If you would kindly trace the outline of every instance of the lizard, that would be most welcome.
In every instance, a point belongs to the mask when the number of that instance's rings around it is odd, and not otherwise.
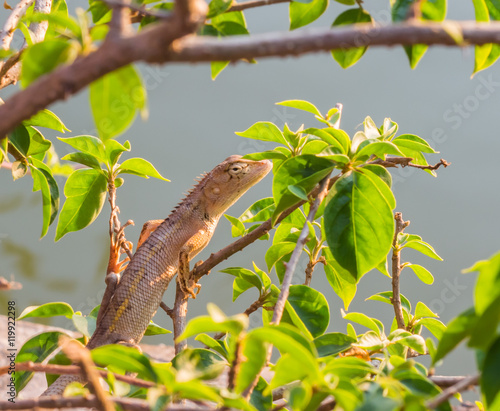
[[[235,154],[224,160],[211,171],[202,176],[196,184],[165,220],[153,220],[145,224],[135,253],[125,269],[106,308],[99,314],[96,329],[87,344],[87,348],[92,349],[103,345],[118,343],[135,346],[140,342],[150,321],[159,307],[164,293],[175,274],[182,290],[196,298],[194,290],[199,284],[191,285],[193,281],[190,277],[189,263],[209,242],[220,218],[228,208],[236,202],[245,192],[268,174],[273,164],[268,160],[257,161],[247,160]],[[58,378],[41,396],[60,395],[71,381],[84,382],[81,376],[63,375]]]

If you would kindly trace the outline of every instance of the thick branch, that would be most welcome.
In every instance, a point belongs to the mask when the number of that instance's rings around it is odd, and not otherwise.
[[[468,22],[424,23],[409,22],[401,24],[381,27],[368,24],[360,24],[343,28],[260,34],[250,36],[237,36],[221,39],[202,38],[192,36],[175,42],[169,50],[169,45],[172,41],[192,32],[198,27],[194,24],[187,29],[179,19],[173,19],[168,21],[145,30],[130,38],[114,41],[112,45],[104,46],[68,66],[62,67],[43,77],[29,87],[10,98],[0,109],[0,140],[21,121],[30,117],[40,110],[79,91],[101,76],[135,61],[144,61],[161,63],[171,61],[180,62],[235,61],[242,58],[250,58],[298,55],[313,52],[328,51],[332,49],[365,46],[385,46],[417,44],[460,46],[472,44],[500,43],[500,22],[484,23]],[[462,31],[464,42],[458,45],[449,33],[450,27]],[[198,14],[189,20],[199,22],[203,20],[203,14]],[[203,9],[195,6],[194,10]]]
[[[406,329],[401,303],[400,290],[400,277],[401,271],[400,254],[401,250],[397,243],[398,237],[410,223],[409,221],[404,221],[401,213],[395,213],[396,227],[392,247],[393,247],[392,264],[392,303],[394,308],[395,316],[397,323],[399,329]]]
[[[272,33],[258,34],[250,36],[236,36],[220,39],[193,37],[183,39],[175,43],[168,60],[180,62],[202,62],[247,59],[263,57],[275,57],[296,56],[307,53],[366,46],[387,46],[420,44],[462,47],[474,44],[500,43],[500,22],[485,23],[451,21],[439,23],[409,21],[404,23],[385,26],[379,26],[368,23],[330,29],[312,29],[281,33]],[[462,33],[463,42],[459,43],[449,33],[450,27]]]
[[[10,15],[7,20],[0,34],[0,48],[4,50],[8,50],[12,41],[14,32],[20,19],[24,16],[26,9],[32,4],[34,0],[21,0],[15,7]]]

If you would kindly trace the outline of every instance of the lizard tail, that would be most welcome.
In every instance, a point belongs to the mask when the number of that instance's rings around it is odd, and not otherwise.
[[[83,378],[79,375],[62,375],[52,384],[40,395],[41,397],[48,396],[58,395],[62,395],[67,385],[75,381],[85,383]]]

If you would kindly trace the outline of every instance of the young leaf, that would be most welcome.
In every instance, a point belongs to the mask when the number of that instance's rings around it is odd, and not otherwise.
[[[438,315],[430,310],[425,304],[419,301],[416,306],[415,311],[415,320],[417,320],[424,317],[438,318]]]
[[[370,176],[361,172],[354,170],[343,175],[334,185],[331,190],[331,198],[325,209],[325,231],[328,244],[336,261],[343,267],[349,271],[354,278],[358,279],[364,274],[378,265],[388,253],[391,247],[394,228],[394,221],[391,208],[384,193],[380,192],[380,185],[386,185],[375,173]]]
[[[434,278],[432,274],[426,269],[420,265],[409,263],[411,264],[406,264],[405,267],[407,267],[411,269],[424,284],[433,284],[434,280]]]
[[[107,189],[107,181],[102,172],[92,169],[79,169],[70,175],[65,185],[64,191],[66,199],[60,214],[55,239],[57,241],[69,232],[81,230],[89,225],[96,219],[100,212],[105,201]]]
[[[446,326],[440,321],[434,318],[422,318],[415,324],[421,325],[428,329],[438,340],[439,341],[441,340],[442,336],[446,329]],[[433,359],[434,355],[432,355]]]
[[[465,273],[478,271],[480,273],[477,280],[474,293],[474,304],[477,315],[483,314],[489,307],[496,300],[500,297],[500,253],[497,253],[488,260],[483,260],[476,263],[470,268],[464,271]]]
[[[144,336],[161,335],[171,333],[171,331],[164,328],[156,324],[152,321],[151,320],[145,332]]]
[[[162,176],[155,168],[151,163],[144,159],[140,158],[130,158],[121,163],[118,169],[118,174],[125,173],[129,174],[133,174],[145,178],[154,177],[166,181],[170,181]]]
[[[91,83],[90,88],[90,101],[94,119],[99,135],[103,141],[118,135],[126,130],[131,124],[138,109],[144,117],[147,113],[146,102],[146,90],[142,83],[139,73],[134,67],[129,65],[110,73]]]
[[[371,23],[372,19],[369,13],[365,10],[359,7],[360,8],[350,9],[340,14],[335,20],[331,26],[334,27],[359,23]],[[357,47],[359,48],[341,49],[332,50],[332,56],[340,65],[344,69],[354,65],[363,55],[368,47]]]
[[[384,302],[392,305],[392,297],[393,293],[392,291],[388,291],[386,292],[382,292],[375,294],[365,300],[371,300]],[[411,304],[410,302],[404,295],[400,294],[402,307],[408,313],[412,312],[411,311]]]
[[[275,124],[268,122],[257,122],[245,131],[241,132],[235,132],[237,135],[248,138],[253,139],[265,141],[270,141],[278,143],[287,146],[287,142],[284,137],[283,134]]]
[[[438,153],[431,147],[427,141],[423,139],[418,136],[410,134],[403,134],[393,139],[392,141],[399,149],[406,148],[412,150],[423,153]]]
[[[405,243],[403,247],[404,248],[406,247],[414,249],[431,258],[441,261],[443,261],[443,260],[435,251],[433,247],[429,244],[421,240],[410,240]]]
[[[104,142],[105,148],[105,152],[107,163],[111,169],[119,159],[122,153],[126,151],[130,151],[131,147],[129,141],[127,141],[122,145],[117,141],[113,139],[109,139]]]
[[[93,168],[97,170],[101,170],[100,162],[97,158],[89,154],[81,152],[73,152],[75,153],[70,153],[61,158],[61,160],[71,161]]]
[[[318,109],[311,103],[307,101],[301,100],[288,100],[276,103],[276,105],[279,105],[294,108],[312,113],[320,117],[323,117]]]
[[[224,213],[224,217],[230,222],[232,227],[231,228],[232,237],[236,237],[243,236],[245,233],[245,227],[243,223],[240,220],[235,217],[225,214]]]
[[[274,210],[274,200],[271,196],[257,201],[253,204],[246,210],[242,213],[238,219],[244,223],[248,223],[264,221],[270,218]]]
[[[350,313],[343,315],[343,319],[350,321],[360,324],[374,331],[379,337],[383,334],[384,330],[383,325],[377,320],[369,317],[362,313]]]
[[[308,3],[303,3],[296,1],[291,1],[289,9],[290,21],[290,31],[304,26],[309,24],[321,16],[324,12],[328,6],[328,0],[313,0]]]

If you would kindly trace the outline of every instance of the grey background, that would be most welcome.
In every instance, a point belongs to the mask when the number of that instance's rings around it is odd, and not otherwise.
[[[428,157],[431,164],[443,157],[453,165],[438,172],[438,178],[410,169],[392,171],[398,211],[412,223],[407,232],[418,234],[433,245],[445,261],[438,262],[409,251],[403,255],[404,260],[422,264],[435,275],[435,285],[425,286],[407,269],[402,275],[402,292],[414,303],[424,301],[446,322],[472,304],[475,274],[462,275],[461,271],[480,259],[486,259],[498,250],[498,152],[500,147],[497,124],[500,95],[500,77],[498,65],[471,78],[474,56],[472,48],[431,48],[414,72],[410,69],[404,51],[398,47],[370,49],[356,66],[342,70],[328,53],[281,59],[262,59],[255,65],[239,63],[226,69],[215,82],[211,80],[209,65],[140,66],[148,89],[150,115],[147,123],[138,119],[119,141],[131,140],[132,156],[143,157],[152,162],[170,183],[130,176],[117,192],[122,222],[132,218],[137,226],[127,229],[127,237],[135,242],[143,222],[149,219],[166,217],[193,183],[194,178],[232,154],[245,154],[273,147],[236,136],[233,132],[244,130],[257,121],[272,121],[281,128],[285,121],[295,130],[305,121],[307,127],[318,124],[312,117],[273,104],[286,99],[308,99],[324,112],[338,102],[345,104],[341,127],[352,136],[368,114],[379,124],[388,116],[399,123],[401,133],[414,133],[426,139],[441,153]],[[32,181],[29,177],[13,182],[9,172],[0,171],[0,275],[23,282],[23,290],[0,294],[0,313],[6,313],[6,300],[15,299],[19,314],[26,306],[63,300],[87,314],[101,300],[108,249],[108,204],[92,226],[54,243],[55,226],[42,241],[40,193],[31,193]],[[189,304],[189,316],[205,314],[207,302],[214,302],[228,314],[242,312],[257,296],[255,291],[250,291],[232,304],[232,278],[215,270],[202,280],[203,288],[198,298]],[[372,294],[390,289],[390,280],[376,271],[363,277],[349,312],[360,311],[382,319],[388,331],[393,315],[389,305],[364,300]],[[95,134],[86,91],[51,107],[73,132],[65,135]],[[278,5],[245,12],[251,33],[286,30],[288,26],[288,5]],[[324,293],[331,308],[330,331],[345,331],[346,323],[339,314],[342,304],[325,279],[322,269],[317,268],[312,285]],[[259,241],[217,267],[241,266],[250,267],[253,260],[263,270],[267,243]],[[472,353],[462,350],[452,355],[438,373],[463,374],[475,369]],[[271,195],[270,175],[230,210],[229,214],[237,216],[258,198]],[[202,259],[232,241],[228,223],[222,220],[213,240],[201,255]],[[473,19],[472,1],[450,1],[448,19]],[[388,1],[365,1],[365,7],[380,23],[388,22]],[[328,10],[314,25],[327,27],[345,7],[333,1]],[[154,320],[170,329],[172,324],[165,314],[159,313]],[[171,342],[171,336],[145,338],[145,342]],[[55,142],[61,157],[70,150],[64,144]],[[0,97],[6,99],[16,90],[10,86]],[[170,289],[163,300],[172,305],[172,293]],[[56,324],[70,327],[68,320],[57,320]],[[304,279],[302,270],[294,282],[299,283]],[[253,314],[252,325],[258,324],[258,314]],[[83,8],[86,2],[74,1]]]

